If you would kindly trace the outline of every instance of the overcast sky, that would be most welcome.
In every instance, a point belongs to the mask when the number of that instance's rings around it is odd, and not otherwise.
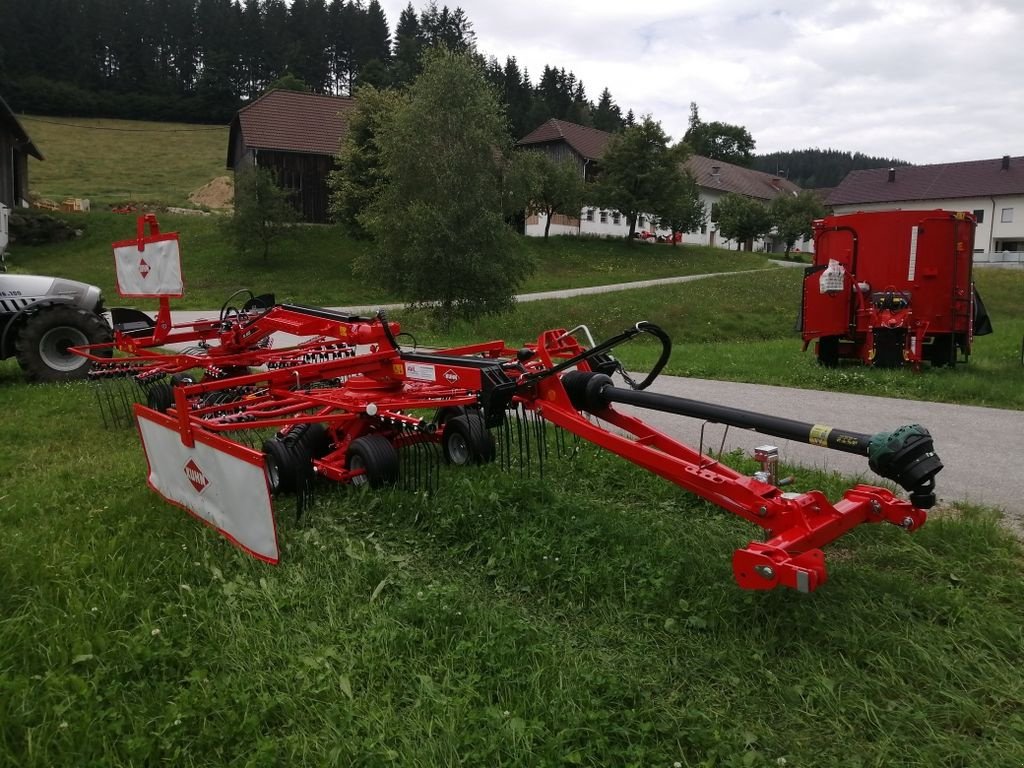
[[[743,125],[753,134],[757,153],[814,147],[856,151],[923,164],[1024,155],[1024,0],[692,0],[515,0],[500,2],[446,0],[450,8],[460,4],[474,25],[479,51],[502,61],[511,54],[528,70],[535,86],[545,64],[571,69],[584,83],[591,102],[607,87],[620,107],[640,115],[650,113],[676,141],[686,131],[690,101],[698,103],[701,119]],[[380,0],[392,29],[408,0]],[[419,11],[426,0],[413,1]]]

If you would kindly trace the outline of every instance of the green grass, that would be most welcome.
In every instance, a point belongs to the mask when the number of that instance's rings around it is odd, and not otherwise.
[[[333,226],[297,226],[289,238],[273,244],[272,255],[265,261],[260,254],[239,255],[218,225],[220,218],[159,214],[160,230],[180,232],[186,296],[174,306],[184,309],[216,309],[238,288],[275,292],[279,300],[326,306],[362,305],[395,302],[398,296],[385,284],[373,284],[354,272],[354,260],[371,247],[368,242],[352,240]],[[764,256],[697,247],[676,248],[615,241],[580,241],[570,238],[554,238],[547,243],[533,238],[521,238],[521,243],[537,264],[534,275],[522,286],[523,293],[681,275],[770,268]],[[106,292],[109,306],[118,303],[110,243],[135,237],[135,217],[104,212],[61,215],[84,233],[81,238],[70,242],[43,246],[12,246],[11,271],[57,275],[98,285]],[[155,307],[155,301],[133,301],[143,309]]]
[[[161,502],[144,485],[145,463],[134,431],[103,432],[87,385],[24,386],[14,376],[1,375],[4,433],[18,437],[0,444],[5,479],[0,506],[0,765],[334,765],[847,766],[1017,766],[1024,758],[1024,678],[1018,673],[1024,623],[1022,549],[982,510],[964,509],[938,517],[912,536],[889,526],[867,526],[830,548],[830,581],[814,594],[743,592],[731,582],[730,551],[756,537],[755,528],[608,455],[586,448],[574,459],[549,460],[543,478],[503,474],[492,468],[446,472],[436,495],[325,488],[301,525],[284,502],[278,515],[284,562],[274,569],[245,557],[183,512]],[[835,498],[844,481],[799,471],[798,489],[820,487]]]
[[[43,163],[31,158],[29,168],[30,191],[58,202],[68,197],[87,198],[98,208],[130,201],[187,207],[189,194],[214,178],[229,173],[225,168],[229,128],[197,125],[82,118],[37,118],[22,115],[19,119],[45,158]]]

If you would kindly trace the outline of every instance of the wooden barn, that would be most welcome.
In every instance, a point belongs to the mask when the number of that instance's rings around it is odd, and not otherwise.
[[[27,206],[29,197],[28,176],[28,159],[29,155],[43,161],[43,156],[35,146],[5,101],[0,97],[0,203],[10,208]]]
[[[238,111],[230,126],[227,167],[236,171],[254,165],[274,171],[279,186],[292,192],[294,202],[304,221],[318,223],[328,222],[328,176],[347,130],[349,114],[355,105],[354,99],[292,91],[271,90]]]

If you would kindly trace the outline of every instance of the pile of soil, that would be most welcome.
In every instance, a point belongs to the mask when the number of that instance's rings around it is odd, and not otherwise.
[[[189,200],[192,204],[213,209],[226,209],[232,207],[234,195],[233,178],[229,176],[220,176],[194,191],[189,196]]]

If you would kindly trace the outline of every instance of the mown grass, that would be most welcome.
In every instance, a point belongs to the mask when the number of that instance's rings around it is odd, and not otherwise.
[[[216,177],[230,173],[225,170],[228,140],[228,127],[84,118],[59,118],[22,116],[18,118],[46,159],[41,162],[31,158],[29,169],[30,191],[58,202],[68,197],[87,198],[98,208],[130,201],[187,207],[189,194]]]
[[[388,287],[387,276],[373,283],[355,271],[354,261],[372,247],[369,243],[348,238],[338,228],[325,226],[297,226],[286,239],[274,243],[272,254],[267,260],[255,252],[243,257],[225,236],[217,218],[159,214],[160,230],[180,232],[186,296],[174,306],[185,309],[216,309],[238,288],[275,292],[279,300],[326,306],[368,305],[398,301],[395,292]],[[519,240],[536,265],[535,273],[521,286],[524,293],[673,276],[770,268],[763,255],[697,247],[676,247],[635,243],[552,238],[549,242],[525,237]],[[102,212],[62,215],[82,232],[83,237],[69,242],[43,246],[14,246],[9,261],[13,271],[58,275],[91,283],[102,287],[111,306],[118,302],[110,243],[135,237],[135,217]],[[136,301],[140,308],[154,307],[156,302]]]
[[[284,562],[276,568],[256,563],[144,488],[145,463],[135,433],[101,431],[88,385],[27,386],[0,376],[5,434],[18,436],[0,445],[5,478],[0,505],[0,765],[292,765],[891,766],[1013,766],[1024,760],[1024,680],[1018,672],[1024,625],[1022,550],[985,511],[965,508],[938,517],[912,536],[888,526],[868,526],[829,548],[832,578],[815,594],[743,592],[731,582],[730,552],[758,535],[751,526],[609,456],[583,446],[577,457],[548,461],[543,477],[502,474],[494,468],[446,472],[436,495],[324,488],[300,525],[286,499],[278,515]],[[820,487],[834,498],[847,481],[800,471],[798,488]]]

